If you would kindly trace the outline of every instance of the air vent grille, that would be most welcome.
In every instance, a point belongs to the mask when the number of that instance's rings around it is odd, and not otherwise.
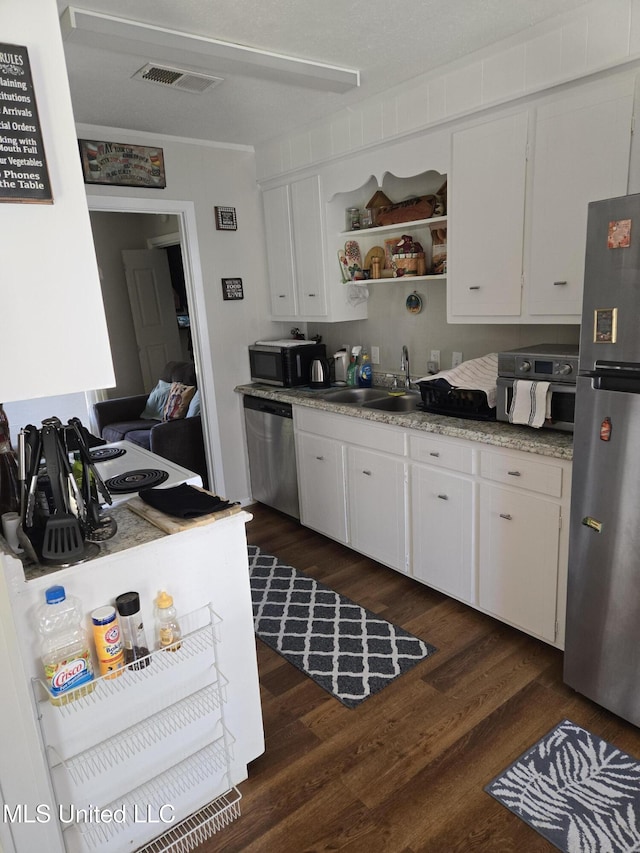
[[[200,94],[223,82],[223,78],[187,71],[169,66],[163,66],[155,64],[147,64],[133,75],[133,79],[139,79],[156,84],[186,91],[193,93]]]

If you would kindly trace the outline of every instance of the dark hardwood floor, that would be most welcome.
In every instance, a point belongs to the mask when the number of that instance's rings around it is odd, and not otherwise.
[[[540,853],[557,849],[482,791],[485,784],[565,717],[640,758],[640,730],[576,694],[562,683],[562,653],[551,647],[374,562],[261,505],[248,507],[254,517],[247,527],[248,540],[438,647],[439,651],[353,710],[347,709],[268,647],[257,641],[267,751],[249,766],[249,779],[242,784],[242,816],[198,849],[200,853],[312,853],[342,851],[369,853],[469,853],[475,851]]]

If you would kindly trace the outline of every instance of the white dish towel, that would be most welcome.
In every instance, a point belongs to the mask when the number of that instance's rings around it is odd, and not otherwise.
[[[513,384],[513,394],[508,416],[509,423],[527,425],[537,428],[542,427],[546,418],[550,418],[551,410],[551,394],[549,382],[541,381],[515,380]]]

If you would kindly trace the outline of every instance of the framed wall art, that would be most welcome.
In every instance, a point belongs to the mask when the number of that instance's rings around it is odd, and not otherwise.
[[[233,231],[237,230],[237,226],[236,211],[234,207],[222,206],[215,206],[215,212],[216,230],[222,230]]]
[[[223,278],[222,280],[223,300],[229,301],[244,299],[242,278]]]
[[[84,180],[85,184],[104,184],[118,186],[129,186],[155,188],[166,188],[166,181],[163,152],[163,148],[141,146],[124,143],[109,142],[80,139],[79,144]]]

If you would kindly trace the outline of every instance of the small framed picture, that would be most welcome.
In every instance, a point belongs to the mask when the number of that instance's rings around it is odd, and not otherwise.
[[[237,300],[244,299],[242,279],[240,278],[223,278],[222,280],[223,300]]]
[[[618,308],[602,308],[594,310],[594,328],[593,339],[594,343],[617,343],[617,322]]]
[[[215,212],[216,230],[222,230],[233,231],[237,230],[237,226],[236,211],[234,207],[215,206]]]

